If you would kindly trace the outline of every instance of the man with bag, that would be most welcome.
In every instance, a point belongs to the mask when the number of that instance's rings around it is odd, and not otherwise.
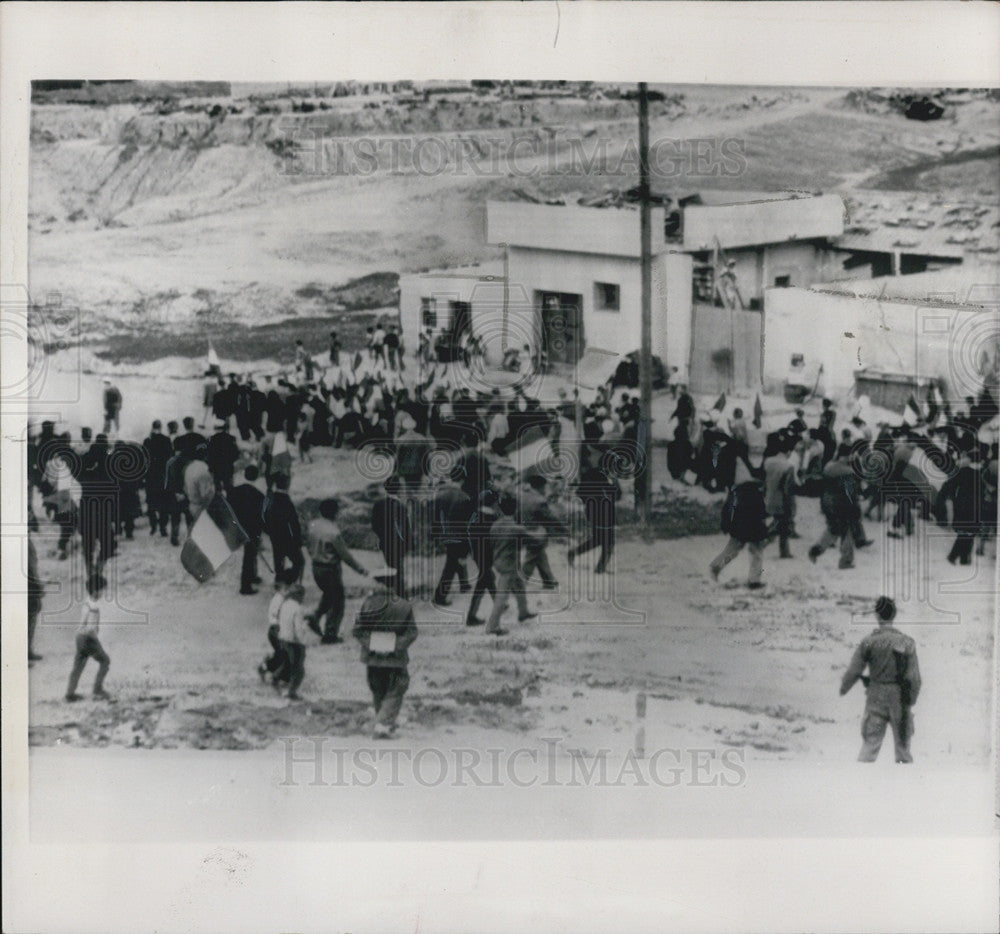
[[[418,633],[411,604],[398,595],[393,584],[395,569],[387,567],[371,573],[377,586],[364,602],[358,614],[352,635],[361,643],[361,661],[367,665],[367,680],[372,693],[376,717],[373,732],[374,738],[388,738],[395,732],[402,701],[409,685],[408,666],[408,648],[417,638]]]

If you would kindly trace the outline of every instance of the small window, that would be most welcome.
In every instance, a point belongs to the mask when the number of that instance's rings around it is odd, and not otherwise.
[[[774,277],[774,287],[787,288],[791,286],[791,279],[790,275],[782,275]]]
[[[424,327],[437,328],[437,316],[434,299],[430,297],[423,297],[421,300],[421,318]]]
[[[598,311],[609,311],[616,312],[620,311],[620,286],[616,284],[596,282],[595,285],[595,306]]]

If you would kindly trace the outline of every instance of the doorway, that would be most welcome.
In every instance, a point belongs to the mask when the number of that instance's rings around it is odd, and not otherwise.
[[[541,316],[543,348],[549,361],[556,363],[576,364],[583,352],[584,341],[582,309],[583,305],[582,295],[576,294],[541,291],[537,294],[541,310]]]

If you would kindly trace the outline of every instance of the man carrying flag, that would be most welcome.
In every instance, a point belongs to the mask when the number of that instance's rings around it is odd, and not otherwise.
[[[184,568],[202,584],[211,578],[233,554],[248,540],[248,536],[239,523],[229,504],[222,495],[216,493],[195,522],[181,552],[181,561]]]

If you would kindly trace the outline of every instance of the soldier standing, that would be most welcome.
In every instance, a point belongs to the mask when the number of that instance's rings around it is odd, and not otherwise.
[[[915,641],[891,625],[896,613],[895,601],[883,596],[876,601],[875,610],[879,620],[879,627],[863,639],[853,656],[840,688],[840,696],[845,695],[858,679],[862,680],[867,689],[866,703],[862,724],[863,745],[857,761],[874,763],[880,751],[887,725],[892,727],[896,763],[913,763],[909,745],[913,732],[912,705],[916,702],[921,684]],[[866,678],[862,673],[867,665],[869,674]]]

